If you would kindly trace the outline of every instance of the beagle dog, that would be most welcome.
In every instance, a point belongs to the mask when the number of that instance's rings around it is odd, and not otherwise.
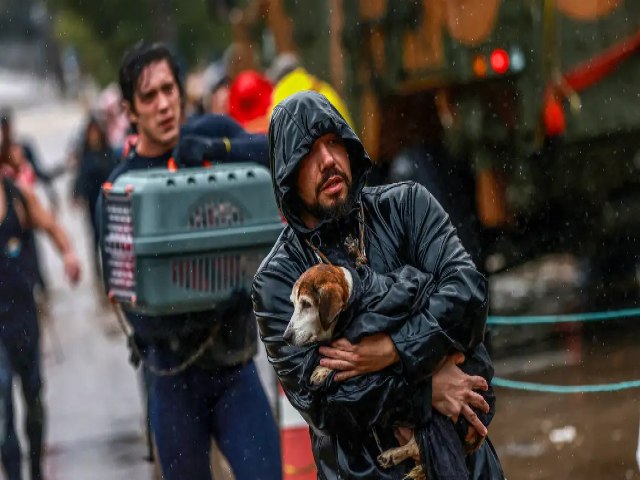
[[[353,288],[353,281],[350,271],[346,268],[320,263],[310,268],[302,274],[293,286],[290,298],[295,309],[282,338],[292,346],[302,346],[331,339],[340,313],[347,307]],[[389,468],[408,459],[413,459],[418,465],[405,478],[417,480],[426,480],[426,476],[420,463],[420,452],[412,429],[405,427],[395,427],[394,433],[401,446],[384,451],[376,458],[383,468]],[[463,442],[466,454],[472,453],[479,447],[483,440],[473,427],[469,427],[467,435]],[[317,366],[311,374],[311,384],[318,385],[324,382],[332,371],[326,367]]]
[[[302,346],[331,339],[333,334],[338,316],[346,308],[353,289],[353,279],[348,269],[325,264],[317,264],[304,272],[294,284],[290,298],[294,306],[294,311],[282,338],[288,343],[295,346]],[[379,463],[385,468],[389,468],[409,458],[419,461],[419,449],[411,430],[403,427],[401,431],[396,432],[399,438],[411,438],[403,446],[385,451],[378,458]],[[332,370],[322,366],[317,366],[314,370],[311,377],[311,383],[317,385],[325,381]],[[413,471],[418,469],[422,472],[422,467],[416,467],[406,478],[426,478]]]
[[[317,264],[305,271],[294,284],[290,298],[294,306],[294,312],[286,329],[283,337],[286,342],[295,346],[301,346],[331,339],[338,316],[346,307],[352,292],[353,283],[351,274],[348,269],[325,264]]]

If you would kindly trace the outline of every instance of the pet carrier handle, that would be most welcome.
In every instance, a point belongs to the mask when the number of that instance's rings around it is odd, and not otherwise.
[[[172,158],[171,156],[167,162],[167,170],[171,172],[177,172],[179,168],[177,163],[173,157]],[[212,163],[211,161],[207,160],[203,160],[202,165],[203,167],[207,168],[211,167]]]

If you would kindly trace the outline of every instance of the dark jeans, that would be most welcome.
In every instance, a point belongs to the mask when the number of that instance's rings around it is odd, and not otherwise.
[[[175,376],[161,377],[150,374],[150,406],[151,428],[154,433],[159,456],[165,480],[212,480],[210,464],[211,437],[215,438],[220,449],[227,459],[237,479],[265,480],[280,480],[282,473],[280,451],[279,432],[253,362],[247,364],[210,370],[194,366]],[[154,365],[163,364],[156,352],[151,351],[150,360]]]
[[[4,459],[5,448],[15,453],[17,452],[18,457],[17,468],[6,468],[9,480],[13,480],[20,473],[19,457],[20,453],[14,429],[9,429],[7,423],[9,407],[8,402],[11,402],[12,388],[12,371],[10,361],[5,349],[2,343],[0,343],[0,445],[3,457],[3,463],[8,463]]]
[[[0,419],[4,436],[0,449],[4,469],[9,480],[21,480],[21,452],[16,432],[11,387],[11,379],[14,373],[20,377],[23,396],[26,404],[26,430],[30,448],[30,467],[32,480],[42,479],[41,462],[43,438],[44,411],[41,396],[42,383],[40,369],[39,330],[35,304],[31,301],[25,301],[12,305],[8,312],[0,314],[0,345],[4,351],[0,357],[0,369],[4,370],[0,378],[6,378],[0,384],[0,393],[4,414]]]

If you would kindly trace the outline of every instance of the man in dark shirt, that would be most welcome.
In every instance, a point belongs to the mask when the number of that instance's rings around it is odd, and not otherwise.
[[[211,322],[212,312],[159,316],[152,317],[125,311],[126,316],[134,331],[136,341],[144,355],[150,399],[150,420],[165,480],[210,480],[210,449],[213,436],[228,460],[237,479],[281,479],[281,466],[278,430],[253,362],[256,351],[257,332],[249,301],[221,321],[222,327],[213,331]],[[234,121],[222,116],[207,116],[194,120],[180,130],[183,116],[182,89],[174,57],[163,45],[139,43],[126,53],[120,71],[120,81],[125,107],[138,132],[137,143],[120,166],[111,175],[110,182],[129,170],[166,167],[181,137],[180,160],[197,160],[203,143],[198,140],[206,137],[206,150],[227,161],[267,161],[267,138],[248,135]],[[177,373],[165,376],[154,375],[152,369],[177,369]],[[212,343],[194,363],[188,361],[207,342]]]

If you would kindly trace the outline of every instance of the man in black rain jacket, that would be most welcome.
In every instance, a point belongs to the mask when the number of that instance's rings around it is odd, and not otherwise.
[[[492,371],[489,357],[481,343],[487,314],[487,284],[458,240],[445,212],[425,188],[410,182],[371,188],[363,186],[371,162],[357,136],[326,98],[316,92],[301,92],[281,102],[273,111],[269,132],[271,172],[277,201],[288,224],[255,276],[252,298],[262,340],[287,397],[309,424],[319,479],[399,479],[411,469],[410,461],[388,470],[380,467],[375,458],[383,451],[398,445],[391,426],[406,422],[414,427],[428,478],[503,479],[502,470],[490,442],[485,441],[478,451],[467,458],[464,475],[450,465],[451,448],[460,448],[460,441],[433,442],[432,423],[437,414],[462,422],[464,418],[484,436],[487,432],[472,407],[489,414],[482,418],[488,422],[494,411],[491,391],[484,393],[492,407],[473,389],[488,390],[483,377],[465,375],[448,356],[455,351],[465,352],[468,369],[490,379]],[[282,337],[294,310],[289,296],[296,280],[307,269],[322,260],[349,268],[353,278],[353,291],[348,310],[359,311],[364,317],[347,320],[367,324],[368,331],[387,332],[364,336],[355,344],[342,337],[329,345],[298,347],[288,345]],[[388,331],[384,316],[367,313],[367,303],[375,298],[382,312],[385,301],[398,305],[406,299],[394,298],[394,292],[411,292],[411,287],[388,290],[384,301],[380,302],[381,292],[366,289],[385,282],[361,281],[373,271],[385,275],[408,264],[429,278],[428,299],[421,301],[422,308]],[[337,371],[321,388],[310,385],[310,374],[319,363]],[[366,267],[356,267],[366,259]]]

